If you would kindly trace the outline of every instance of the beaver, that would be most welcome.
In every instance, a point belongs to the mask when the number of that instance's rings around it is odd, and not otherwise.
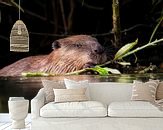
[[[70,36],[65,38],[54,41],[52,44],[53,51],[49,54],[48,55],[36,56],[31,56],[20,60],[12,64],[5,67],[0,70],[0,75],[3,76],[20,76],[22,72],[41,72],[57,74],[63,74],[83,69],[84,68],[91,67],[98,64],[101,64],[107,61],[107,57],[103,47],[100,45],[96,38],[93,37],[88,35],[73,35],[75,36]]]

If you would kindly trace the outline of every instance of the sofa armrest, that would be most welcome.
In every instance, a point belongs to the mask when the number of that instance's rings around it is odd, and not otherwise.
[[[41,88],[37,94],[31,101],[31,118],[34,119],[39,117],[40,115],[40,109],[45,103],[45,97],[44,88]]]

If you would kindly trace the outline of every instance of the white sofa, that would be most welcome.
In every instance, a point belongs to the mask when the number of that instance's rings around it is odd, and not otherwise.
[[[132,83],[126,83],[104,82],[99,82],[97,83],[90,83],[90,92],[91,100],[98,101],[102,103],[105,108],[105,110],[103,109],[101,116],[87,117],[78,116],[74,117],[54,117],[55,114],[51,113],[57,109],[56,107],[55,110],[52,110],[53,107],[46,107],[47,108],[43,110],[46,111],[46,110],[50,111],[50,113],[51,117],[41,116],[39,115],[43,115],[45,114],[41,114],[41,108],[46,105],[45,104],[45,95],[43,87],[38,93],[31,101],[31,106],[32,124],[31,126],[32,130],[163,130],[163,111],[161,111],[156,107],[150,103],[149,102],[137,101],[131,101]],[[51,106],[55,104],[51,102],[47,104]]]

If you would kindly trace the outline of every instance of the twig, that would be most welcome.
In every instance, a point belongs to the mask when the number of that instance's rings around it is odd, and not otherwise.
[[[25,13],[26,13],[35,17],[43,21],[47,21],[47,18],[37,14],[26,9],[25,8]],[[50,24],[55,24],[54,21],[49,21]]]
[[[85,69],[80,70],[68,73],[64,74],[67,75],[79,75],[81,73],[87,72],[88,71],[86,67]]]
[[[20,10],[23,12],[24,12],[24,9],[15,2],[14,0],[10,0],[12,6],[13,6],[19,9],[20,6]]]
[[[72,36],[69,34],[58,34],[44,33],[32,32],[28,32],[33,35],[37,35],[46,36],[44,35],[48,36],[55,37],[59,37]]]
[[[132,51],[129,52],[122,56],[122,58],[123,58],[134,53],[143,49],[147,47],[157,45],[155,44],[163,41],[163,37],[162,39],[156,40],[143,46],[137,48]]]
[[[69,31],[70,31],[72,27],[72,18],[74,11],[74,6],[75,8],[74,1],[75,0],[70,0],[70,11],[68,17],[68,28],[67,26],[68,30]]]
[[[0,39],[5,39],[3,40],[9,41],[9,38],[8,38],[4,36],[0,35]]]
[[[83,6],[90,9],[102,11],[104,8],[105,7],[98,7],[91,5],[87,4],[86,2],[82,0],[83,1],[79,0],[78,0],[81,4]]]
[[[150,65],[150,66],[138,72],[139,74],[143,74],[151,70],[152,71],[156,69],[158,67],[155,65]]]
[[[123,58],[130,55],[135,53],[136,52],[141,50],[147,47],[157,45],[155,44],[163,41],[163,37],[162,39],[157,40],[147,44],[143,46],[137,48],[132,51],[129,52],[123,55],[122,58]],[[116,61],[116,60],[113,59],[113,60],[108,61],[103,64],[99,65],[98,66],[102,67],[112,63]]]
[[[58,25],[59,27],[58,22],[58,13],[56,12],[58,12],[57,8],[58,10],[57,5],[57,1],[53,1],[55,0],[51,1],[52,3],[52,7],[53,17],[54,23],[55,23],[53,27],[54,27],[54,33],[57,33],[58,29]]]
[[[36,35],[40,35],[44,36],[45,35],[53,37],[53,36],[56,37],[61,37],[75,35],[80,35],[78,34],[57,34],[45,33],[31,32],[29,33]],[[87,34],[85,35],[90,35],[94,37],[106,36],[113,35],[113,33],[114,32],[110,31],[106,33],[101,33],[97,34],[99,33],[95,34]],[[146,26],[143,24],[138,24],[136,25],[135,25],[127,29],[125,29],[122,31],[120,32],[123,33],[124,33],[132,30],[136,28],[142,26]],[[53,24],[55,23],[52,21],[50,21],[54,23],[51,24]],[[41,19],[44,20],[46,19]]]
[[[38,77],[43,76],[47,77],[48,76],[57,76],[70,75],[77,75],[81,73],[86,72],[88,71],[87,67],[86,69],[84,69],[72,72],[64,74],[57,74],[51,73],[37,72],[22,72],[21,74],[22,76],[31,77],[37,76]]]
[[[143,24],[137,24],[133,26],[128,28],[121,31],[121,33],[125,33],[134,29],[142,26],[143,28],[143,26],[150,27],[149,25]]]
[[[61,0],[59,0],[60,4],[61,11],[63,23],[65,32],[66,35],[67,33],[67,23],[65,17],[64,10],[63,1]]]
[[[138,24],[136,25],[135,25],[126,29],[122,30],[121,33],[125,33],[139,27],[144,26],[148,26],[144,24]],[[104,36],[113,35],[114,34],[112,30],[106,33],[96,34],[91,34],[91,36],[96,36],[94,37],[99,36]]]
[[[115,61],[113,60],[111,60],[104,63],[105,64],[97,65],[101,67],[102,67],[112,63]]]
[[[153,37],[156,32],[156,31],[161,23],[163,19],[163,15],[160,20],[154,29],[153,33],[152,34],[148,43],[150,43],[152,41]]]

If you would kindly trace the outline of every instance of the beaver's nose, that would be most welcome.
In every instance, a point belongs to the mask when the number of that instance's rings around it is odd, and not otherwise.
[[[94,53],[101,54],[104,52],[104,48],[100,46],[98,46],[94,51],[96,52]]]

